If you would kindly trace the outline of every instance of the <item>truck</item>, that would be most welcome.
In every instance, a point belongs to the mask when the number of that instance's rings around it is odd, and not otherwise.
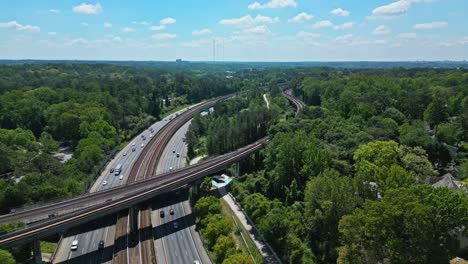
[[[122,168],[122,164],[118,164],[114,169],[114,172],[117,177],[121,172]]]

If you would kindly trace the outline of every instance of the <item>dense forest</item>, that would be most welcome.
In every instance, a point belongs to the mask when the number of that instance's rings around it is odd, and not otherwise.
[[[295,78],[290,84],[296,95],[309,105],[295,118],[273,84],[264,91],[271,96],[273,109],[262,115],[256,114],[262,102],[260,91],[244,104],[235,101],[216,107],[213,115],[195,119],[189,131],[190,148],[196,155],[222,153],[231,149],[243,138],[253,139],[265,135],[252,133],[249,120],[259,117],[258,124],[266,124],[271,141],[261,155],[242,162],[242,176],[235,180],[231,191],[255,223],[265,238],[285,263],[444,263],[455,256],[468,257],[466,224],[468,220],[468,198],[467,193],[468,173],[468,72],[461,70],[422,69],[360,70],[344,70],[313,68],[292,68]],[[452,173],[458,181],[459,189],[435,188],[430,185],[447,172]],[[250,119],[242,118],[243,112],[251,112]]]
[[[229,73],[217,71],[209,72],[202,69],[152,68],[99,64],[66,63],[60,64],[0,65],[0,174],[5,180],[0,181],[0,212],[6,213],[12,208],[71,196],[86,192],[108,157],[117,148],[153,122],[172,110],[210,98],[260,86],[265,79],[272,79],[267,74],[281,78],[288,77],[276,70],[269,73],[251,69],[239,70],[235,76]],[[67,146],[73,150],[73,158],[65,163],[61,163],[51,156],[61,146]]]

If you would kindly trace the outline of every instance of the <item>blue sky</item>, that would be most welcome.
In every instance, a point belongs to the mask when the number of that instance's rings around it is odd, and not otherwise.
[[[385,60],[468,60],[468,1],[464,0],[254,0],[173,0],[169,1],[157,0],[124,1],[110,0],[93,1],[35,0],[7,1],[0,1],[0,59],[72,59],[95,60],[163,60],[172,61],[179,57],[188,60],[213,61],[213,43],[215,43],[215,61],[323,61],[364,60],[374,61]]]

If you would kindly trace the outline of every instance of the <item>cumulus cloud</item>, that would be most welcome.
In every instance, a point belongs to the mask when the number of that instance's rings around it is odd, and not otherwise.
[[[248,9],[255,10],[253,9],[258,9],[277,8],[296,7],[297,7],[297,2],[294,0],[272,0],[264,4],[260,4],[259,2],[255,2],[251,4],[248,5]]]
[[[330,13],[335,15],[342,16],[349,16],[350,14],[350,12],[341,8],[335,8],[337,9],[333,9]]]
[[[127,32],[131,32],[135,31],[135,29],[130,27],[125,27],[121,29],[122,32],[127,33]]]
[[[19,31],[27,31],[33,33],[39,33],[40,31],[40,27],[36,26],[28,25],[23,25],[19,23],[16,21],[8,21],[10,22],[6,22],[0,23],[0,28],[13,28]]]
[[[353,36],[352,34],[348,34],[344,35],[336,37],[334,41],[338,43],[343,43],[347,44],[352,42]]]
[[[89,24],[85,22],[82,22],[81,25],[85,27],[89,26]]]
[[[413,28],[416,29],[421,30],[428,29],[433,29],[444,28],[448,26],[448,23],[444,21],[436,21],[434,22],[418,24],[415,24]]]
[[[380,25],[374,29],[373,34],[376,35],[384,35],[389,34],[391,33],[391,29],[387,26],[383,25]]]
[[[141,25],[148,26],[152,23],[150,23],[146,21],[132,21],[132,25],[133,24]]]
[[[73,7],[73,11],[76,13],[84,14],[89,15],[93,14],[95,15],[101,13],[103,9],[99,2],[95,4],[96,5],[85,3],[80,4],[80,5]]]
[[[115,42],[119,42],[119,43],[123,41],[121,37],[110,34],[104,36],[109,39],[110,39]]]
[[[352,22],[348,22],[338,25],[334,26],[335,31],[336,30],[340,30],[349,29],[353,27],[354,25],[354,23]]]
[[[161,20],[160,19],[160,24],[163,25],[167,25],[176,23],[176,19],[175,19],[171,17],[166,17],[168,18],[165,18]]]
[[[259,26],[251,27],[253,28],[248,28],[243,30],[242,33],[247,34],[252,34],[259,35],[270,34],[271,32],[267,25],[260,25]]]
[[[57,35],[57,33],[55,32],[48,32],[48,35],[53,36]]]
[[[314,16],[305,12],[303,12],[298,14],[292,18],[288,20],[288,22],[293,23],[302,23],[311,20]]]
[[[102,25],[106,28],[112,28],[112,24],[108,22],[106,22]]]
[[[157,31],[162,30],[166,28],[166,25],[159,25],[155,26],[152,26],[151,25],[150,30]]]
[[[400,1],[393,2],[387,5],[380,6],[376,8],[372,11],[372,14],[378,16],[398,16],[406,13],[409,9],[411,5],[411,1],[407,0],[398,0]]]
[[[316,29],[319,28],[332,27],[333,25],[333,23],[331,21],[327,20],[321,20],[323,21],[319,21],[315,23],[312,27]]]
[[[206,28],[203,29],[195,30],[192,31],[192,35],[195,36],[207,35],[212,33],[212,31],[210,29]]]
[[[240,27],[249,27],[257,24],[264,23],[268,24],[275,23],[279,21],[279,17],[274,17],[274,18],[266,16],[258,15],[254,18],[249,15],[244,16],[239,18],[225,19],[224,19],[218,22],[221,24],[226,25],[230,25]]]
[[[176,38],[178,36],[175,34],[165,33],[162,33],[158,34],[152,35],[152,38],[158,40],[167,40]]]
[[[61,13],[61,10],[57,9],[50,9],[49,11],[52,13],[57,14]]]

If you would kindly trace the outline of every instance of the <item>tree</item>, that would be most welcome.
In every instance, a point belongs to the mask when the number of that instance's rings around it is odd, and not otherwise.
[[[235,254],[236,252],[236,247],[237,249],[236,243],[231,235],[222,235],[217,238],[216,243],[213,247],[213,251],[215,255],[215,259],[216,263],[221,263],[230,256]]]
[[[341,217],[352,212],[357,205],[357,199],[355,195],[355,189],[350,178],[338,175],[340,174],[333,170],[327,170],[318,176],[309,180],[305,191],[304,206],[304,216],[306,224],[307,238],[318,261],[322,263],[330,263],[335,261],[337,257],[336,247],[339,245],[338,223]]]
[[[251,257],[250,255],[244,254],[239,253],[239,254],[232,255],[230,256],[221,263],[223,264],[253,264],[255,263]]]
[[[429,185],[414,185],[409,187],[396,189],[388,191],[381,201],[368,201],[362,209],[356,209],[352,214],[345,216],[340,220],[339,229],[342,236],[343,245],[339,250],[338,263],[445,263],[454,256],[458,249],[459,241],[458,235],[466,229],[465,223],[468,219],[468,202],[466,197],[459,193],[453,192],[446,188],[434,188]]]
[[[9,252],[5,250],[0,249],[0,263],[5,264],[15,264],[16,262],[12,254]]]
[[[232,222],[224,216],[219,214],[215,214],[208,217],[206,228],[202,230],[202,234],[208,246],[208,248],[212,249],[215,244],[215,243],[218,238],[219,237],[223,235],[225,236],[229,235],[232,229]]]
[[[207,218],[211,215],[218,214],[221,212],[221,206],[220,202],[217,197],[211,196],[207,196],[199,199],[196,203],[194,207],[194,209],[197,215],[197,222],[199,222],[202,224],[206,223]]]
[[[42,132],[41,134],[40,141],[44,152],[49,153],[57,150],[59,146],[58,142],[54,140],[52,136],[48,133],[46,132]]]
[[[446,99],[448,96],[446,91],[439,87],[434,90],[432,102],[429,104],[424,112],[424,120],[428,122],[431,126],[435,128],[437,133],[437,126],[442,123],[446,121],[448,117],[447,103]]]

